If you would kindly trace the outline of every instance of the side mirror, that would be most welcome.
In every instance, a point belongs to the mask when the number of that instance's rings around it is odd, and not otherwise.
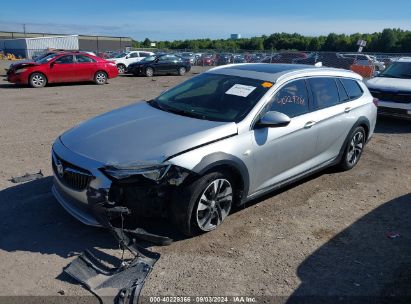
[[[128,54],[125,58],[125,59],[129,59],[130,57]]]
[[[52,67],[57,63],[54,61],[50,63],[50,68],[54,68]]]
[[[270,127],[279,127],[286,126],[290,123],[291,119],[289,116],[280,112],[272,111],[268,111],[268,112],[264,114],[256,124],[256,126],[261,128]]]

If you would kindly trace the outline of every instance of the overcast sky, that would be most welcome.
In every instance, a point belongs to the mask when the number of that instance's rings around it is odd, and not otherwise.
[[[49,3],[24,0],[18,1],[5,1],[1,4],[0,15],[0,31],[22,31],[25,23],[27,32],[38,32],[124,36],[129,36],[137,40],[142,40],[147,37],[153,40],[170,40],[200,38],[228,38],[231,33],[240,33],[244,37],[259,36],[276,32],[295,32],[307,35],[320,35],[332,32],[349,34],[358,32],[369,33],[380,31],[385,28],[399,28],[411,30],[411,0],[393,0],[389,1],[373,0],[353,0],[337,1],[315,0],[306,1],[302,0],[277,1],[215,0],[200,1],[192,0],[162,0],[150,1],[132,0],[111,1],[107,0],[93,1],[50,1]]]

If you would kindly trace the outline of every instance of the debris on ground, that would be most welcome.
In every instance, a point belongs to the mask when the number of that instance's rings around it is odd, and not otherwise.
[[[142,288],[147,277],[160,255],[139,247],[139,255],[129,260],[122,260],[117,267],[108,267],[88,250],[85,251],[63,271],[80,283],[98,298],[100,303],[131,304],[137,303]]]
[[[13,177],[8,181],[11,181],[13,183],[20,183],[27,182],[43,178],[44,176],[41,170],[37,173],[32,174],[26,173],[25,175],[17,177]]]

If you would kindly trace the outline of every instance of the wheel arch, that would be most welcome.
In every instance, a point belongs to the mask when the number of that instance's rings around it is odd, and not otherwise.
[[[250,182],[249,172],[247,167],[242,160],[237,157],[236,156],[221,152],[217,152],[206,156],[192,169],[192,171],[202,176],[211,172],[215,172],[228,171],[232,176],[235,180],[234,182],[238,188],[237,193],[238,203],[241,203],[247,195],[249,190]]]
[[[338,161],[340,161],[342,158],[344,154],[345,149],[348,143],[350,135],[351,135],[356,128],[360,126],[363,127],[366,133],[366,142],[367,142],[369,138],[368,138],[370,130],[370,122],[368,118],[364,116],[360,116],[362,117],[359,117],[355,124],[353,126],[348,133],[340,150],[338,157]]]

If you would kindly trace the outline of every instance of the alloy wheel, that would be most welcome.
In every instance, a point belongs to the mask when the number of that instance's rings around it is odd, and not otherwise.
[[[96,82],[99,84],[103,84],[107,81],[107,77],[105,73],[101,72],[99,72],[96,76]]]
[[[229,181],[225,179],[218,179],[211,182],[205,189],[201,195],[197,207],[196,214],[196,218],[198,226],[202,231],[209,231],[214,230],[217,226],[221,224],[228,215],[231,209],[233,198],[233,190],[231,185]]]
[[[45,82],[45,78],[41,75],[39,74],[35,74],[37,75],[33,75],[32,80],[32,82],[33,86],[37,87],[41,87],[44,86]]]
[[[348,151],[347,156],[347,162],[351,165],[355,165],[358,161],[362,153],[364,145],[364,136],[363,132],[359,131],[354,134],[354,135],[351,140]]]
[[[122,65],[118,65],[117,67],[118,69],[118,73],[121,74],[125,73],[126,68],[125,67],[125,66],[121,64]]]

